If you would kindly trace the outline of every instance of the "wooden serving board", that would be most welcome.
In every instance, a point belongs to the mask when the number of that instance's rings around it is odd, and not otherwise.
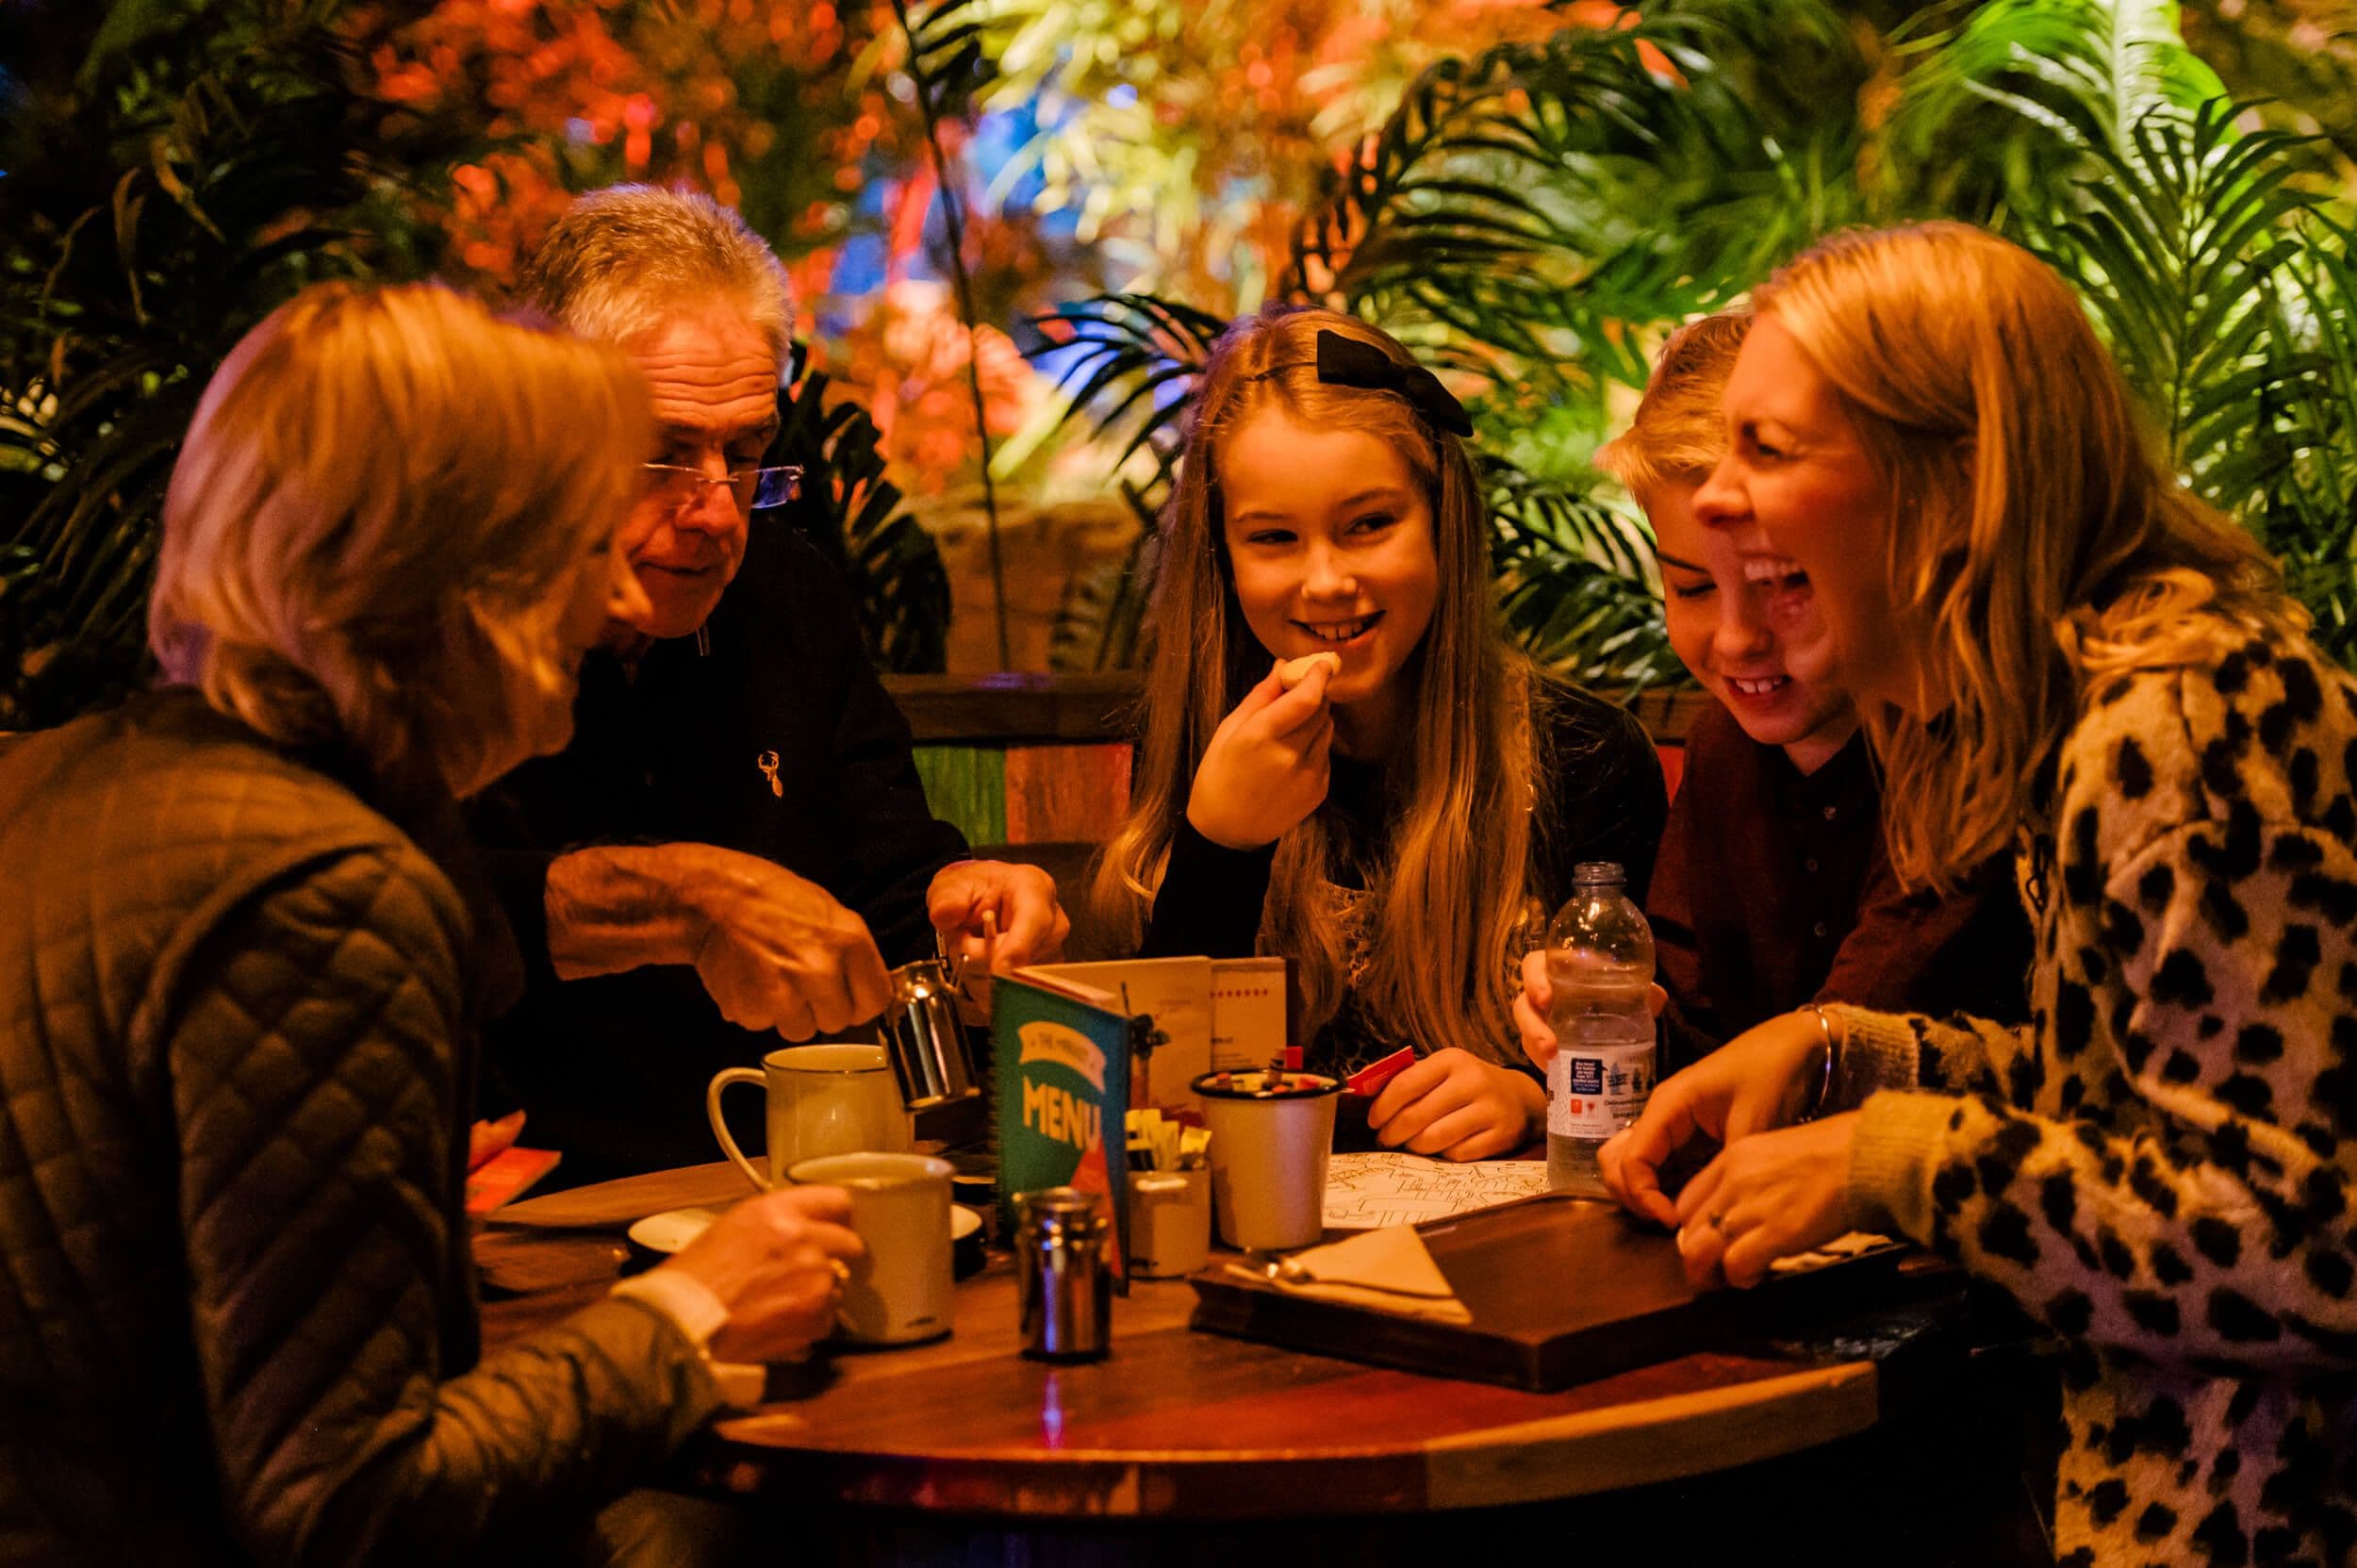
[[[1754,1291],[1697,1291],[1688,1284],[1672,1237],[1629,1219],[1616,1206],[1546,1195],[1419,1226],[1430,1253],[1473,1317],[1469,1325],[1445,1324],[1290,1294],[1267,1282],[1228,1274],[1220,1261],[1188,1280],[1198,1296],[1190,1327],[1292,1348],[1449,1377],[1549,1393],[1700,1350],[1720,1349],[1822,1325],[1842,1313],[1899,1303],[1948,1286],[1937,1276],[1899,1269],[1903,1248],[1871,1253],[1797,1275],[1774,1277]]]

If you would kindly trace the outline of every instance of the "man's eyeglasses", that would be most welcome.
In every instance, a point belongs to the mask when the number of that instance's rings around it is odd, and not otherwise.
[[[801,466],[780,466],[732,468],[717,475],[682,465],[653,462],[645,463],[650,494],[666,494],[682,499],[695,495],[697,486],[727,486],[740,505],[755,510],[780,506],[799,498],[804,471]]]

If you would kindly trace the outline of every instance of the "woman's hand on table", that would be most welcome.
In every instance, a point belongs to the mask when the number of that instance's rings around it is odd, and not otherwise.
[[[1689,1281],[1701,1288],[1720,1283],[1746,1289],[1762,1281],[1775,1259],[1812,1249],[1855,1228],[1851,1215],[1846,1189],[1857,1113],[1847,1113],[1794,1127],[1763,1132],[1728,1145],[1681,1193],[1676,1204],[1677,1244]]]
[[[1327,794],[1333,719],[1325,696],[1331,670],[1323,660],[1294,688],[1285,689],[1277,668],[1247,692],[1213,733],[1193,781],[1186,809],[1187,819],[1207,840],[1232,850],[1255,850],[1275,842],[1316,810]]]
[[[1790,1122],[1802,1108],[1805,1071],[1822,1068],[1823,1037],[1815,1015],[1806,1012],[1772,1017],[1656,1085],[1638,1122],[1606,1142],[1597,1154],[1600,1173],[1612,1196],[1633,1212],[1669,1227],[1679,1224],[1678,1207],[1660,1190],[1659,1168],[1678,1148],[1699,1132],[1727,1146]]]
[[[1548,1069],[1558,1047],[1547,1018],[1552,1002],[1552,985],[1547,970],[1545,949],[1538,948],[1525,954],[1522,965],[1523,989],[1513,1000],[1512,1014],[1524,1050],[1530,1061],[1543,1072]],[[1648,983],[1647,1002],[1651,1015],[1657,1019],[1666,1006],[1667,993],[1658,983]]]
[[[1448,1048],[1427,1054],[1394,1076],[1369,1107],[1368,1121],[1382,1146],[1458,1161],[1473,1161],[1506,1153],[1524,1142],[1535,1118],[1544,1114],[1543,1091],[1527,1076],[1490,1063],[1460,1048]]]
[[[949,954],[1002,970],[1059,959],[1071,924],[1060,903],[1054,880],[1039,867],[994,861],[962,861],[944,867],[931,882],[927,896],[928,915]]]
[[[865,1245],[849,1228],[850,1201],[841,1188],[806,1186],[782,1189],[741,1202],[721,1214],[704,1232],[661,1267],[682,1269],[711,1290],[729,1310],[729,1319],[709,1343],[712,1354],[720,1361],[764,1362],[796,1359],[834,1328],[844,1277],[842,1263],[865,1255]]]

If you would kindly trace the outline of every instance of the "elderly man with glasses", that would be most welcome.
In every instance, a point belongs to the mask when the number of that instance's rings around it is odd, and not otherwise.
[[[763,463],[778,427],[777,395],[793,322],[779,262],[735,214],[702,195],[622,186],[581,198],[554,226],[522,276],[523,294],[577,333],[620,345],[647,374],[662,436],[620,541],[649,605],[645,615],[611,624],[583,671],[572,745],[515,773],[476,809],[476,819],[535,972],[527,999],[494,1036],[494,1065],[504,1090],[531,1114],[532,1141],[562,1149],[570,1183],[716,1157],[701,1104],[707,1079],[779,1045],[865,1023],[886,1005],[887,967],[931,952],[938,933],[953,949],[978,950],[988,924],[1001,965],[1054,956],[1067,929],[1051,880],[1037,868],[968,859],[963,838],[929,811],[910,756],[908,729],[870,668],[846,585],[774,508],[796,496],[801,471]]]

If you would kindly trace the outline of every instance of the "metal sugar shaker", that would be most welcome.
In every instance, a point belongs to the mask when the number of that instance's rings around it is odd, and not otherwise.
[[[1018,1265],[1025,1354],[1048,1361],[1083,1361],[1103,1358],[1110,1349],[1112,1272],[1104,1256],[1111,1222],[1101,1196],[1063,1186],[1017,1195],[1014,1246]]]

